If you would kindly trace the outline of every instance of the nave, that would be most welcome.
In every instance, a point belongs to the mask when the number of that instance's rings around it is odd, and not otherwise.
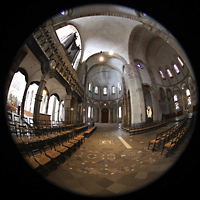
[[[142,134],[129,136],[126,132],[121,129],[118,124],[102,123],[96,124],[97,128],[93,134],[89,137],[75,153],[55,170],[51,172],[47,178],[52,183],[57,185],[66,190],[69,190],[78,194],[98,197],[119,195],[135,191],[140,188],[149,184],[154,180],[158,178],[166,172],[174,163],[176,161],[187,144],[192,133],[189,131],[184,139],[172,153],[166,158],[165,154],[161,155],[161,151],[153,151],[147,147],[150,140],[154,139],[157,134],[166,130],[181,122],[183,120],[183,116],[181,116],[173,119],[164,126],[158,129]],[[123,142],[119,139],[119,138],[123,138]],[[181,120],[178,122],[174,120]]]
[[[137,10],[116,5],[98,5],[94,4],[62,11],[53,16],[36,28],[24,42],[15,57],[6,78],[4,96],[4,106],[9,132],[8,137],[12,137],[20,153],[30,165],[46,179],[68,191],[69,190],[82,194],[95,196],[120,195],[128,191],[132,192],[154,181],[168,170],[175,162],[185,147],[191,136],[190,126],[195,124],[186,117],[198,111],[198,89],[195,74],[189,59],[177,40],[160,24],[144,13]]]

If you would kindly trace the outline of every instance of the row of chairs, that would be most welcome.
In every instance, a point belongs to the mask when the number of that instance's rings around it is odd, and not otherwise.
[[[180,130],[181,127],[183,127],[187,120],[187,118],[184,119],[184,120],[179,123],[176,124],[170,128],[163,132],[157,134],[155,138],[155,139],[149,141],[148,148],[149,149],[152,145],[152,151],[154,151],[160,149],[163,145],[177,134],[178,130]]]
[[[163,150],[164,151],[168,152],[166,153],[166,157],[174,150],[177,145],[181,142],[183,138],[186,134],[187,133],[189,128],[190,128],[192,121],[192,119],[188,119],[187,123],[186,124],[182,129],[182,130],[177,133],[179,134],[176,134],[176,136],[163,145],[163,147],[161,151],[161,155],[163,154]]]
[[[20,131],[18,126],[14,126],[12,130],[12,137],[18,148],[27,161],[35,170],[39,171],[45,175],[47,175],[49,171],[56,168],[58,164],[65,161],[66,157],[70,156],[85,140],[84,134],[80,134],[80,131],[73,129],[61,132],[50,133],[46,134],[42,134],[39,136],[32,134],[23,134],[19,135],[18,132]],[[84,130],[87,126],[82,126],[83,128],[80,127],[80,130]]]
[[[33,118],[21,117],[21,116],[14,113],[8,112],[7,111],[7,116],[9,125],[15,126],[16,125],[22,128],[25,127],[29,127],[29,133],[31,129],[32,130],[36,132],[36,134],[40,134],[49,129],[52,129],[50,130],[56,132],[60,131],[59,132],[67,130],[69,130],[76,127],[80,127],[83,123],[69,124],[66,123],[66,121],[62,121],[46,120],[45,119],[41,120],[37,119],[34,123],[33,120]]]
[[[131,127],[122,127],[122,129],[124,129],[127,133],[128,131],[129,135],[133,135],[145,132],[154,130],[161,127],[162,126],[166,125],[168,123],[167,121],[165,122],[154,123],[148,124],[142,124],[137,126]]]

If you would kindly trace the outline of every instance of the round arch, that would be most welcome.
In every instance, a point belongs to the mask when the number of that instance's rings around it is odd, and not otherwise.
[[[97,57],[101,55],[101,56],[105,56],[105,59],[107,60],[111,58],[115,58],[120,60],[123,64],[123,65],[127,65],[127,63],[125,59],[123,57],[116,53],[114,53],[111,55],[109,55],[109,52],[98,52],[100,53],[96,53],[87,58],[84,62],[87,64],[92,58]],[[106,61],[103,62],[104,64],[105,62]],[[95,64],[97,64],[96,62]]]

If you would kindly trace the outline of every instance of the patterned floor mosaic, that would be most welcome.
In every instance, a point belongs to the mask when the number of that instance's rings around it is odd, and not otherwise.
[[[86,140],[77,151],[54,171],[50,173],[47,179],[61,187],[61,188],[69,190],[78,194],[100,197],[123,194],[134,191],[152,182],[164,173],[174,162],[180,155],[181,150],[173,153],[173,155],[167,158],[158,151],[153,152],[147,148],[149,140],[154,138],[157,133],[166,130],[176,122],[170,122],[165,127],[143,134],[130,136],[120,129],[117,124],[97,124],[97,128],[90,138],[86,138]],[[125,145],[120,141],[119,136],[123,138],[132,148],[128,150]]]

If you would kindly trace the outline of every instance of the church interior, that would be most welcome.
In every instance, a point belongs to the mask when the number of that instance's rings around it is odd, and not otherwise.
[[[190,62],[185,52],[171,33],[145,13],[124,6],[102,4],[79,7],[62,11],[38,27],[25,41],[17,53],[9,72],[5,91],[6,97],[6,115],[12,138],[22,156],[33,169],[51,183],[67,191],[86,196],[103,197],[120,195],[135,191],[149,184],[157,179],[169,169],[179,157],[187,145],[192,134],[197,113],[198,100],[196,79]]]

